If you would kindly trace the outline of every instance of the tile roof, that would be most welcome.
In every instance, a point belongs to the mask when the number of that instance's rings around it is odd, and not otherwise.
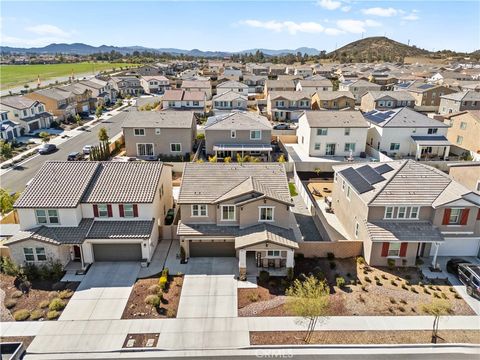
[[[295,249],[299,247],[297,242],[295,240],[295,236],[293,230],[267,224],[259,224],[254,226],[239,230],[239,234],[235,239],[235,248],[239,249],[259,244],[264,242],[287,247]]]
[[[15,108],[16,109],[22,109],[29,108],[37,102],[37,100],[35,100],[22,96],[5,96],[7,97],[2,97],[0,101],[0,106],[4,105]]]
[[[87,235],[86,238],[91,239],[147,239],[151,236],[155,220],[140,221],[136,220],[126,221],[95,221]]]
[[[444,240],[444,238],[440,230],[427,221],[374,221],[366,223],[367,232],[370,238],[374,242],[396,241],[403,242],[440,242]]]
[[[380,85],[361,79],[356,79],[352,80],[348,80],[342,83],[339,84],[341,85],[351,87],[365,87],[369,88],[380,89],[381,87]]]
[[[184,90],[179,89],[176,89],[172,90],[167,90],[164,92],[163,99],[165,101],[180,101],[184,98],[183,97]]]
[[[288,88],[295,89],[295,84],[293,80],[266,80],[265,85],[268,88]]]
[[[69,98],[72,96],[72,92],[60,90],[56,88],[48,88],[46,89],[37,90],[32,94],[38,94],[58,101],[59,100],[64,100]]]
[[[331,81],[327,79],[324,79],[320,80],[300,80],[299,82],[302,87],[302,88],[307,87],[332,87],[333,85]]]
[[[204,91],[184,91],[182,100],[187,101],[205,101],[206,97],[206,95]]]
[[[289,100],[294,100],[296,101],[304,99],[311,99],[311,91],[295,91],[291,90],[293,91],[271,91],[269,94],[269,100],[272,101],[279,98],[283,98]]]
[[[365,96],[369,94],[373,97],[374,100],[378,100],[390,98],[399,101],[413,101],[415,100],[413,96],[408,92],[404,91],[370,91],[363,96]]]
[[[217,89],[220,88],[248,88],[248,86],[247,85],[237,81],[227,81],[217,85]]]
[[[346,127],[357,128],[367,128],[370,126],[360,111],[350,110],[341,111],[333,110],[323,110],[321,111],[307,111],[301,116],[306,118],[308,123],[311,128],[342,128]]]
[[[245,100],[243,101],[248,101],[248,97],[247,96],[240,93],[232,90],[229,90],[216,95],[211,99],[214,101],[232,101],[238,99]]]
[[[246,130],[250,129],[255,130],[271,130],[272,126],[266,117],[254,113],[242,111],[236,111],[230,113],[217,115],[209,117],[205,126],[205,130]]]
[[[260,196],[265,196],[288,204],[292,204],[291,197],[289,191],[285,168],[282,164],[230,164],[220,163],[216,164],[210,163],[199,164],[193,163],[186,163],[184,169],[178,203],[188,204],[199,203],[213,203],[223,196],[237,187],[244,186],[244,182],[250,178],[255,182],[256,189]]]
[[[351,99],[353,100],[355,99],[353,94],[349,91],[318,91],[316,93],[320,101],[326,101],[338,99],[342,97],[346,97]]]
[[[414,110],[408,107],[404,107],[383,111],[379,110],[374,110],[364,113],[364,117],[373,124],[380,127],[405,128],[418,128],[422,127],[433,128],[447,128],[450,126],[438,120],[433,119]]]
[[[480,92],[472,91],[474,90],[471,90],[467,91],[459,92],[448,94],[441,96],[442,99],[445,99],[457,101],[480,101]]]
[[[206,80],[184,80],[181,87],[184,88],[198,88],[205,89],[203,88],[211,89],[211,86],[210,81]]]
[[[134,128],[138,127],[149,128],[192,128],[196,120],[195,121],[194,113],[190,111],[174,111],[176,112],[168,111],[129,111],[122,125],[123,128]]]

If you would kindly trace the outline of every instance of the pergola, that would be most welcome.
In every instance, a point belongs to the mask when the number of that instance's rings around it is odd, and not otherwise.
[[[422,157],[422,151],[430,148],[433,150],[428,153],[439,156],[441,158],[448,159],[451,144],[449,140],[444,136],[411,136],[416,146],[416,152],[415,159],[419,161]]]
[[[223,152],[227,151],[239,153],[244,157],[245,153],[249,154],[252,152],[256,152],[267,153],[268,159],[270,159],[270,153],[273,149],[271,145],[259,144],[218,144],[213,146],[213,150],[215,151],[215,155],[218,159],[218,152]]]

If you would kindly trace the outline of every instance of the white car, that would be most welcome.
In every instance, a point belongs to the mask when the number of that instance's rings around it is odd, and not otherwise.
[[[83,148],[83,154],[88,155],[90,154],[91,148],[94,146],[92,145],[85,145]]]

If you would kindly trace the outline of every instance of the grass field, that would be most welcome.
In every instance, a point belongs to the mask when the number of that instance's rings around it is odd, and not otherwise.
[[[98,62],[98,63],[85,62],[80,63],[49,64],[29,65],[1,65],[0,70],[0,87],[2,90],[24,85],[30,82],[35,82],[40,75],[40,82],[57,77],[71,76],[72,72],[77,76],[81,74],[92,74],[103,70],[120,69],[120,67],[135,66],[134,64]]]

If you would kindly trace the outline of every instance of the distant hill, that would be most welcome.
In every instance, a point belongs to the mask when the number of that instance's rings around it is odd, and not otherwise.
[[[427,56],[431,54],[429,51],[412,46],[407,45],[390,39],[386,37],[369,37],[348,44],[338,49],[327,54],[330,58],[344,62],[350,60],[354,62],[371,61],[401,61],[404,57],[421,56]]]

